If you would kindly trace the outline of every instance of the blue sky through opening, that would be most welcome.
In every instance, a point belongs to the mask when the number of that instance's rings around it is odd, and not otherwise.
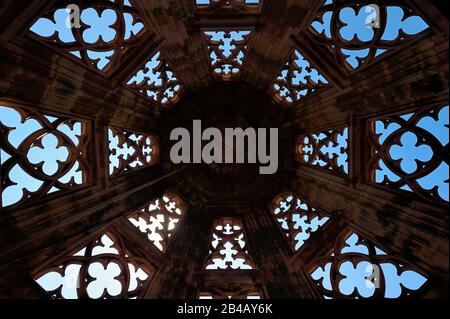
[[[243,41],[245,36],[249,35],[252,31],[231,31],[228,38],[224,31],[208,31],[204,33],[211,37],[212,41],[218,42],[222,43],[219,46],[220,52],[227,58],[231,58],[233,53],[232,51],[236,49],[236,45],[232,42]],[[240,68],[234,67],[230,64],[220,64],[216,65],[217,62],[220,62],[220,58],[212,49],[210,55],[212,65],[217,67],[214,69],[215,73],[220,74],[223,72],[227,75],[236,74],[240,72]],[[241,50],[238,55],[234,60],[240,66],[242,66],[244,61],[245,56],[245,52]]]
[[[126,143],[120,144],[119,137],[115,135],[111,129],[108,129],[109,147],[110,152],[109,155],[109,174],[113,175],[114,171],[120,167],[121,161],[126,161],[130,159],[134,156],[137,151],[142,151],[142,154],[146,157],[144,162],[137,158],[132,162],[130,163],[131,169],[142,167],[152,162],[152,156],[153,146],[151,138],[140,134],[133,134],[129,136],[129,139]],[[143,140],[145,140],[141,150],[139,150],[139,143]],[[125,171],[129,170],[125,167]]]
[[[82,10],[80,19],[84,23],[89,26],[82,34],[83,41],[88,44],[95,44],[99,39],[107,43],[114,41],[117,36],[116,32],[113,26],[118,19],[116,11],[109,9],[100,10],[100,15],[93,7]],[[66,25],[69,18],[70,12],[64,8],[55,11],[54,17],[55,22],[45,18],[40,18],[31,26],[30,30],[36,34],[44,38],[48,38],[57,33],[58,38],[64,43],[75,43],[76,41],[71,28]],[[87,50],[88,57],[92,60],[100,59],[95,66],[100,70],[104,70],[108,65],[115,50],[99,51]],[[136,35],[143,30],[144,26],[141,22],[134,23],[132,14],[124,13],[123,16],[125,23],[125,35],[124,39],[127,40],[131,38],[132,34]],[[80,51],[72,51],[71,54],[81,59]],[[123,2],[127,6],[131,6],[130,1],[126,0]],[[111,3],[116,1],[110,0]]]
[[[296,49],[293,53],[295,56],[294,64],[301,69],[300,71],[296,70],[293,73],[293,78],[289,80],[288,76],[289,62],[287,63],[286,68],[282,70],[281,74],[280,74],[277,79],[287,84],[297,85],[302,84],[306,85],[308,81],[312,81],[317,84],[328,84],[327,80],[318,70],[314,68],[308,60]],[[299,101],[309,93],[307,89],[295,91],[295,96],[291,96],[291,92],[289,90],[286,86],[282,86],[278,83],[274,83],[273,87],[277,92],[280,97],[285,99],[286,102],[290,104],[294,102]],[[314,88],[311,93],[315,92]]]
[[[43,163],[43,172],[50,177],[58,171],[58,162],[64,162],[68,160],[69,155],[69,151],[67,147],[57,145],[57,139],[55,135],[49,133],[42,136],[42,143],[43,149],[36,146],[29,149],[27,153],[27,157],[30,163],[35,164]],[[8,136],[8,142],[17,150],[20,146],[29,135],[43,128],[41,124],[34,119],[26,119],[23,124],[20,114],[14,109],[0,105],[0,121],[5,127],[15,128]],[[3,207],[9,206],[14,204],[21,200],[25,189],[31,192],[37,192],[44,183],[26,173],[17,163],[9,173],[9,176],[15,184],[2,190],[2,203]],[[59,125],[57,129],[71,139],[75,146],[79,146],[82,132],[82,126],[81,122],[76,122],[72,130],[67,124]],[[84,180],[83,172],[79,170],[79,163],[77,162],[68,173],[58,180],[66,184],[72,179],[78,184],[82,184]],[[5,149],[0,149],[0,161],[2,165],[10,158],[12,154],[8,154]],[[46,115],[47,120],[53,123],[57,118]],[[54,186],[49,192],[49,194],[60,190]]]
[[[339,31],[341,37],[345,40],[350,41],[355,37],[363,42],[367,42],[373,40],[375,33],[374,28],[366,26],[368,22],[372,22],[375,14],[373,7],[367,6],[362,6],[357,13],[354,9],[348,7],[344,8],[339,12],[339,16],[344,25]],[[418,34],[429,28],[428,24],[419,16],[415,15],[405,18],[405,13],[401,7],[395,6],[387,6],[387,22],[381,40],[388,41],[393,41],[397,39],[401,30],[409,35],[413,35]],[[331,19],[334,12],[328,11],[323,16],[323,23],[317,20],[312,22],[312,27],[319,33],[323,33],[329,39],[331,39]],[[358,68],[359,64],[357,57],[364,58],[369,54],[369,49],[359,50],[354,50],[342,49],[342,53],[348,56],[346,59],[347,63],[354,69]],[[386,52],[386,50],[379,48],[375,54],[378,56]],[[332,4],[334,0],[326,0],[325,5]]]
[[[331,159],[334,157],[336,158],[338,167],[342,168],[346,175],[349,171],[348,155],[348,151],[343,151],[348,149],[348,128],[344,128],[343,133],[337,135],[336,145],[331,141],[325,144],[321,147],[320,152],[328,158]],[[328,138],[325,133],[320,133],[318,134],[312,134],[311,137],[305,137],[302,142],[305,145],[301,147],[300,151],[304,161],[308,162],[314,151],[313,147],[311,143],[314,142],[317,144]],[[312,161],[311,165],[322,167],[326,167],[327,163],[318,157],[313,161]],[[328,169],[333,170],[334,168],[330,166]],[[311,138],[315,141],[310,141],[310,138]],[[328,131],[331,133],[333,131]]]
[[[220,269],[224,270],[229,269],[233,269],[250,270],[254,268],[248,264],[245,259],[241,258],[237,258],[235,255],[239,252],[235,249],[233,249],[234,245],[233,244],[239,245],[241,250],[245,248],[244,252],[248,253],[246,249],[247,245],[241,225],[231,225],[227,223],[226,224],[215,225],[215,232],[213,235],[212,246],[216,249],[220,242],[222,245],[223,238],[219,236],[222,231],[226,235],[234,235],[233,238],[234,242],[232,243],[228,241],[224,244],[224,249],[220,251],[221,258],[216,258],[212,259],[210,264],[205,268],[208,270],[216,270]],[[218,233],[219,235],[215,234]]]
[[[419,140],[416,134],[409,131],[402,135],[401,140],[401,145],[393,145],[390,149],[389,153],[393,160],[401,160],[401,168],[404,173],[411,174],[415,172],[418,168],[417,160],[428,162],[433,159],[433,152],[430,146],[426,144],[418,145]],[[449,144],[449,106],[445,106],[439,113],[439,118],[437,122],[431,117],[425,117],[418,122],[417,127],[421,128],[431,133],[439,142],[444,147]],[[417,181],[422,188],[428,191],[438,186],[438,195],[445,201],[449,202],[449,166],[443,161],[440,166],[430,174],[418,180]],[[400,125],[396,123],[392,123],[385,128],[382,121],[375,121],[375,133],[380,135],[379,142],[381,146],[385,142],[387,138],[400,129]],[[382,183],[385,177],[394,182],[399,181],[400,177],[390,170],[381,159],[379,163],[380,167],[376,172],[375,178],[378,183]],[[407,120],[414,114],[407,114],[402,116],[402,119]],[[402,189],[409,192],[413,191],[409,187],[405,185]]]
[[[128,220],[143,233],[147,235],[149,241],[151,241],[160,251],[164,251],[163,243],[164,239],[161,234],[161,232],[166,232],[166,224],[167,226],[167,232],[172,231],[177,227],[183,213],[176,203],[172,201],[167,196],[163,196],[162,199],[159,199],[147,206],[148,211],[152,213],[149,218],[141,218],[143,217],[136,218],[132,217]],[[159,211],[161,205],[163,205],[167,211],[171,212],[174,216],[179,215],[176,217],[169,217],[162,213],[154,213]],[[168,234],[169,240],[171,236],[169,232]],[[146,210],[142,210],[143,214]]]
[[[338,289],[344,295],[350,296],[356,289],[363,298],[368,298],[374,295],[376,289],[372,282],[366,279],[371,276],[374,270],[373,266],[367,261],[360,262],[354,267],[349,260],[339,267],[339,273],[345,278],[340,281]],[[396,268],[393,264],[387,263],[381,263],[380,266],[385,279],[386,285],[385,298],[400,298],[403,287],[413,291],[419,289],[426,283],[427,279],[417,272],[410,270],[403,270]],[[327,263],[323,268],[319,267],[312,273],[311,277],[315,280],[321,280],[321,286],[328,291],[332,292],[331,277],[331,263]],[[347,247],[341,250],[340,254],[353,253],[359,253],[364,255],[368,255],[368,248],[363,244],[358,244],[359,235],[352,233],[346,240]],[[377,255],[387,255],[385,252],[378,248],[376,248]]]
[[[90,298],[95,299],[100,298],[105,290],[112,296],[118,296],[123,290],[132,291],[138,287],[138,280],[148,280],[148,274],[141,268],[136,269],[135,265],[128,263],[128,267],[130,272],[130,279],[129,287],[123,287],[119,280],[118,276],[122,274],[119,264],[113,262],[107,263],[106,268],[100,262],[93,262],[88,267],[88,274],[93,277],[93,281],[87,286],[87,291]],[[75,264],[70,264],[65,270],[63,274],[53,271],[46,273],[37,279],[36,282],[47,291],[53,291],[62,285],[62,295],[64,299],[78,299],[77,291],[79,274],[81,269],[81,265]],[[106,234],[101,237],[101,241],[100,245],[96,246],[93,251],[93,256],[99,256],[107,254],[119,255],[118,250],[113,247],[114,241]],[[77,252],[74,256],[85,256],[86,247]]]
[[[161,52],[158,52],[151,57],[142,69],[138,71],[135,75],[133,75],[127,83],[127,85],[140,85],[141,83],[145,83],[145,89],[138,88],[140,93],[156,102],[160,102],[163,106],[175,99],[180,92],[182,88],[180,84],[173,86],[168,86],[164,92],[159,92],[158,88],[162,87],[169,82],[177,82],[178,80],[174,73],[173,73],[169,67],[164,70],[164,75],[168,78],[163,80],[163,75],[159,68],[161,64]],[[165,67],[168,67],[167,62]]]
[[[289,195],[286,199],[282,201],[274,211],[275,216],[280,225],[287,235],[292,231],[289,226],[287,218],[278,218],[277,214],[278,215],[287,212],[295,206],[295,211],[298,211],[298,213],[293,214],[291,222],[293,222],[293,228],[299,231],[295,238],[295,245],[294,249],[297,251],[302,247],[310,237],[312,233],[316,232],[319,228],[323,226],[329,219],[328,217],[322,217],[318,215],[308,221],[308,216],[306,216],[308,208],[307,204],[303,202],[299,199]],[[314,212],[315,210],[313,207],[312,209]],[[305,216],[301,216],[303,213]],[[290,237],[289,240],[293,240]]]

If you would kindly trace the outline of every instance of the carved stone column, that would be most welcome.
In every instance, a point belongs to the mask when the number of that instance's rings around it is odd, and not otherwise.
[[[248,240],[251,254],[259,270],[263,271],[265,278],[265,288],[269,298],[274,299],[313,299],[318,297],[311,285],[305,278],[305,274],[300,271],[296,271],[289,267],[289,259],[292,254],[292,251],[283,233],[279,229],[274,219],[266,209],[261,208],[246,213],[243,217],[245,221],[246,233]]]

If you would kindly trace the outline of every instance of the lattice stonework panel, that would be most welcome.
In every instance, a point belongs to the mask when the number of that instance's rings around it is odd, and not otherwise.
[[[371,180],[379,184],[392,188],[414,193],[425,199],[431,200],[436,203],[448,204],[449,198],[449,105],[442,107],[432,107],[408,114],[388,116],[369,122],[368,139],[372,148],[372,156],[368,165],[368,174]]]
[[[183,86],[174,73],[172,69],[163,57],[162,58],[161,52],[157,52],[149,61],[145,63],[127,83],[129,88],[158,104],[165,107],[171,106],[177,102],[181,96],[183,91]]]
[[[349,170],[348,157],[348,128],[342,128],[322,132],[315,134],[304,134],[298,138],[297,147],[297,157],[300,162],[304,164],[320,167],[338,175],[347,175]]]
[[[252,32],[250,31],[232,31],[210,31],[204,32],[204,37],[208,47],[209,51],[212,68],[214,74],[223,80],[230,80],[235,79],[241,74],[248,47],[248,44],[251,38]]]
[[[232,218],[223,218],[216,222],[213,227],[212,240],[208,257],[206,263],[206,269],[241,269],[246,270],[255,269],[254,264],[248,252],[246,240],[242,223],[236,219]]]
[[[276,100],[280,103],[287,105],[294,104],[310,94],[327,87],[328,82],[325,77],[318,72],[317,69],[313,68],[308,60],[298,51],[294,50],[291,54],[288,61],[277,78],[272,85],[272,89]]]
[[[65,257],[45,269],[35,276],[35,281],[54,298],[59,299],[131,299],[142,298],[146,291],[155,270],[145,259],[130,252],[124,240],[111,230],[90,242],[83,248],[73,255]]]
[[[389,255],[357,234],[345,232],[335,241],[332,251],[328,256],[311,261],[311,277],[317,288],[326,299],[351,298],[402,298],[416,296],[424,292],[427,280],[416,268],[400,258]]]
[[[393,1],[369,0],[354,1],[348,0],[327,0],[317,13],[311,25],[310,31],[317,44],[326,46],[336,63],[344,70],[350,71],[372,62],[379,56],[392,50],[397,49],[422,36],[430,26],[402,0]]]
[[[75,189],[89,182],[91,172],[90,161],[90,127],[88,122],[71,118],[51,116],[14,106],[0,106],[0,156],[1,168],[0,172],[1,182],[1,189],[0,207],[5,207],[26,202],[30,200],[41,198],[46,195]]]
[[[123,174],[123,173],[154,164],[158,161],[159,153],[158,142],[155,137],[141,133],[132,132],[117,128],[108,128],[109,144],[109,172],[110,176],[117,176]]]
[[[195,0],[198,9],[199,9],[203,12],[231,11],[234,13],[246,13],[248,10],[256,8],[259,6],[260,0]]]
[[[30,30],[33,37],[42,42],[71,56],[81,60],[83,64],[95,70],[109,74],[117,70],[136,49],[138,45],[143,43],[149,36],[138,13],[128,0],[114,0],[110,1],[104,0],[89,1],[83,0],[76,0],[72,1],[56,1],[52,7],[31,26]]]
[[[209,289],[208,291],[204,291],[200,293],[199,298],[203,300],[211,300],[215,299],[222,300],[243,300],[247,299],[250,300],[252,299],[257,300],[261,299],[261,293],[252,291],[243,290],[225,291],[218,289]]]
[[[174,233],[185,211],[186,206],[179,197],[171,193],[165,193],[162,197],[157,199],[140,210],[129,215],[128,217],[129,221],[143,233],[147,235],[149,240],[159,249],[164,252],[166,252],[169,242],[169,240]]]
[[[272,209],[272,211],[277,221],[286,235],[292,248],[297,251],[307,242],[311,235],[324,225],[329,219],[327,215],[317,211],[304,201],[290,193],[281,195],[275,200]]]

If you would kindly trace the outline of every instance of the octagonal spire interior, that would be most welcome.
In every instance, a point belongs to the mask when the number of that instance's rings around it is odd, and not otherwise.
[[[383,299],[448,297],[448,251],[449,153],[448,61],[448,17],[443,2],[428,0],[359,1],[341,0],[181,0],[177,1],[125,0],[5,0],[0,9],[0,298],[104,299]]]

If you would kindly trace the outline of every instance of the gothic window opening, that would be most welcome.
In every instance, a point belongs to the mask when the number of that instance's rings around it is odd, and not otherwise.
[[[326,0],[311,23],[311,33],[318,45],[326,46],[336,63],[344,69],[350,71],[371,63],[378,57],[385,53],[401,47],[424,34],[430,27],[405,1],[398,1],[398,5],[386,4],[382,1],[350,1]]]
[[[311,234],[317,231],[326,224],[329,219],[327,215],[317,211],[306,202],[290,193],[288,193],[279,197],[274,203],[272,211],[281,228],[286,235],[293,250],[297,251],[301,249],[311,236]]]
[[[280,103],[287,105],[292,105],[299,101],[305,97],[328,86],[328,82],[326,79],[318,70],[311,66],[311,64],[298,50],[294,50],[289,57],[288,61],[283,68],[280,74],[272,85],[276,100]]]
[[[156,138],[147,134],[132,132],[117,128],[110,128],[108,129],[109,147],[109,172],[110,176],[118,176],[130,171],[152,165],[157,162],[159,154],[158,143]]]
[[[346,232],[335,241],[332,252],[327,256],[311,261],[314,266],[311,272],[311,277],[320,293],[327,299],[350,298],[387,298],[391,299],[411,297],[424,292],[428,279],[414,267],[402,259],[388,254],[359,235],[352,232]]]
[[[161,52],[157,52],[151,59],[146,62],[144,66],[139,69],[131,78],[127,83],[128,87],[133,91],[143,96],[164,107],[168,107],[176,103],[181,97],[183,90],[183,86],[166,60],[162,57]]]
[[[241,74],[247,52],[249,42],[252,35],[252,31],[204,31],[204,37],[208,47],[212,69],[215,75],[224,80],[232,80],[237,78]]]
[[[0,105],[0,137],[1,189],[0,208],[24,203],[30,200],[41,198],[47,195],[75,189],[89,182],[91,171],[90,163],[88,159],[90,148],[90,128],[89,123],[82,120],[43,114],[20,107]]]
[[[372,150],[372,156],[369,162],[369,174],[373,182],[392,188],[414,193],[426,199],[439,203],[448,204],[449,198],[449,105],[441,107],[433,107],[406,114],[387,116],[371,122],[369,132],[369,139]]]
[[[335,129],[312,134],[304,134],[298,138],[297,149],[297,157],[300,163],[318,167],[329,171],[337,175],[341,175],[345,176],[349,173],[348,152],[348,127]]]
[[[235,269],[248,270],[255,269],[254,264],[249,254],[246,240],[242,223],[238,220],[234,218],[223,218],[216,222],[213,227],[212,239],[209,254],[206,261],[206,270],[218,270]]]
[[[165,193],[162,197],[157,199],[140,210],[129,215],[128,218],[131,223],[143,233],[148,236],[148,240],[152,242],[157,248],[163,252],[167,251],[169,240],[176,230],[186,209],[185,205],[179,197],[171,193]]]
[[[55,1],[54,5],[29,28],[33,37],[41,42],[81,60],[84,65],[107,74],[114,72],[123,64],[125,57],[129,56],[130,51],[146,40],[149,35],[137,11],[129,0],[99,1],[95,2],[78,0],[68,6],[66,2]]]
[[[90,241],[87,245],[71,256],[64,257],[53,265],[38,273],[35,277],[36,282],[55,299],[135,299],[143,297],[155,271],[153,267],[143,258],[131,253],[124,240],[111,230]]]

